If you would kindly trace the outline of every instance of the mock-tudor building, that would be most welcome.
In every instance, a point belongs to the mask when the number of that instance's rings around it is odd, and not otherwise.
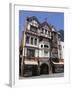
[[[64,47],[63,42],[61,42],[60,37],[60,33],[58,32],[57,31],[54,26],[48,24],[47,21],[46,21],[42,23],[39,22],[37,18],[38,17],[33,16],[31,17],[27,17],[25,23],[24,32],[23,30],[22,35],[23,33],[20,47],[19,64],[20,64],[19,67],[20,74],[23,76],[32,76],[44,74],[48,74],[58,72],[64,72],[64,65],[63,61],[64,61],[63,53],[64,49],[63,51]],[[60,66],[57,68],[59,68],[58,70],[61,68],[61,71],[60,71],[56,71],[55,65]]]

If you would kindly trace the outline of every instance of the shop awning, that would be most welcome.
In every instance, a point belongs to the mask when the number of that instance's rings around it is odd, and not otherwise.
[[[36,61],[24,61],[25,64],[32,65],[38,65],[38,62]]]
[[[52,61],[53,64],[64,64],[64,62],[54,62]]]

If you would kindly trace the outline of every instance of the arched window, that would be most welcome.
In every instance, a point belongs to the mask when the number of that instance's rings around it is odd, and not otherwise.
[[[45,28],[45,34],[47,34],[47,30]]]
[[[48,48],[48,45],[44,45],[44,48]]]
[[[43,45],[41,45],[41,48],[43,48]]]
[[[44,28],[42,28],[42,32],[40,33],[44,33]]]

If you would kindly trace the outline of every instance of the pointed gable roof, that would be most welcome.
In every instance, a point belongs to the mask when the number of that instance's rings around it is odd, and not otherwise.
[[[40,24],[40,23],[37,18],[38,17],[33,16],[29,17],[28,15],[27,20],[28,21],[30,22],[34,20],[37,21],[38,24]]]
[[[51,30],[51,26],[45,21],[46,22],[41,23],[41,27],[45,26],[45,25],[49,27],[50,31]]]
[[[53,32],[57,32],[56,28],[52,25],[51,27]]]

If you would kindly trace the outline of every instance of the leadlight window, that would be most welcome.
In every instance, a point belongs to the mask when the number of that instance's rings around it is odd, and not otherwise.
[[[35,50],[33,49],[27,49],[27,56],[30,57],[35,57]]]

